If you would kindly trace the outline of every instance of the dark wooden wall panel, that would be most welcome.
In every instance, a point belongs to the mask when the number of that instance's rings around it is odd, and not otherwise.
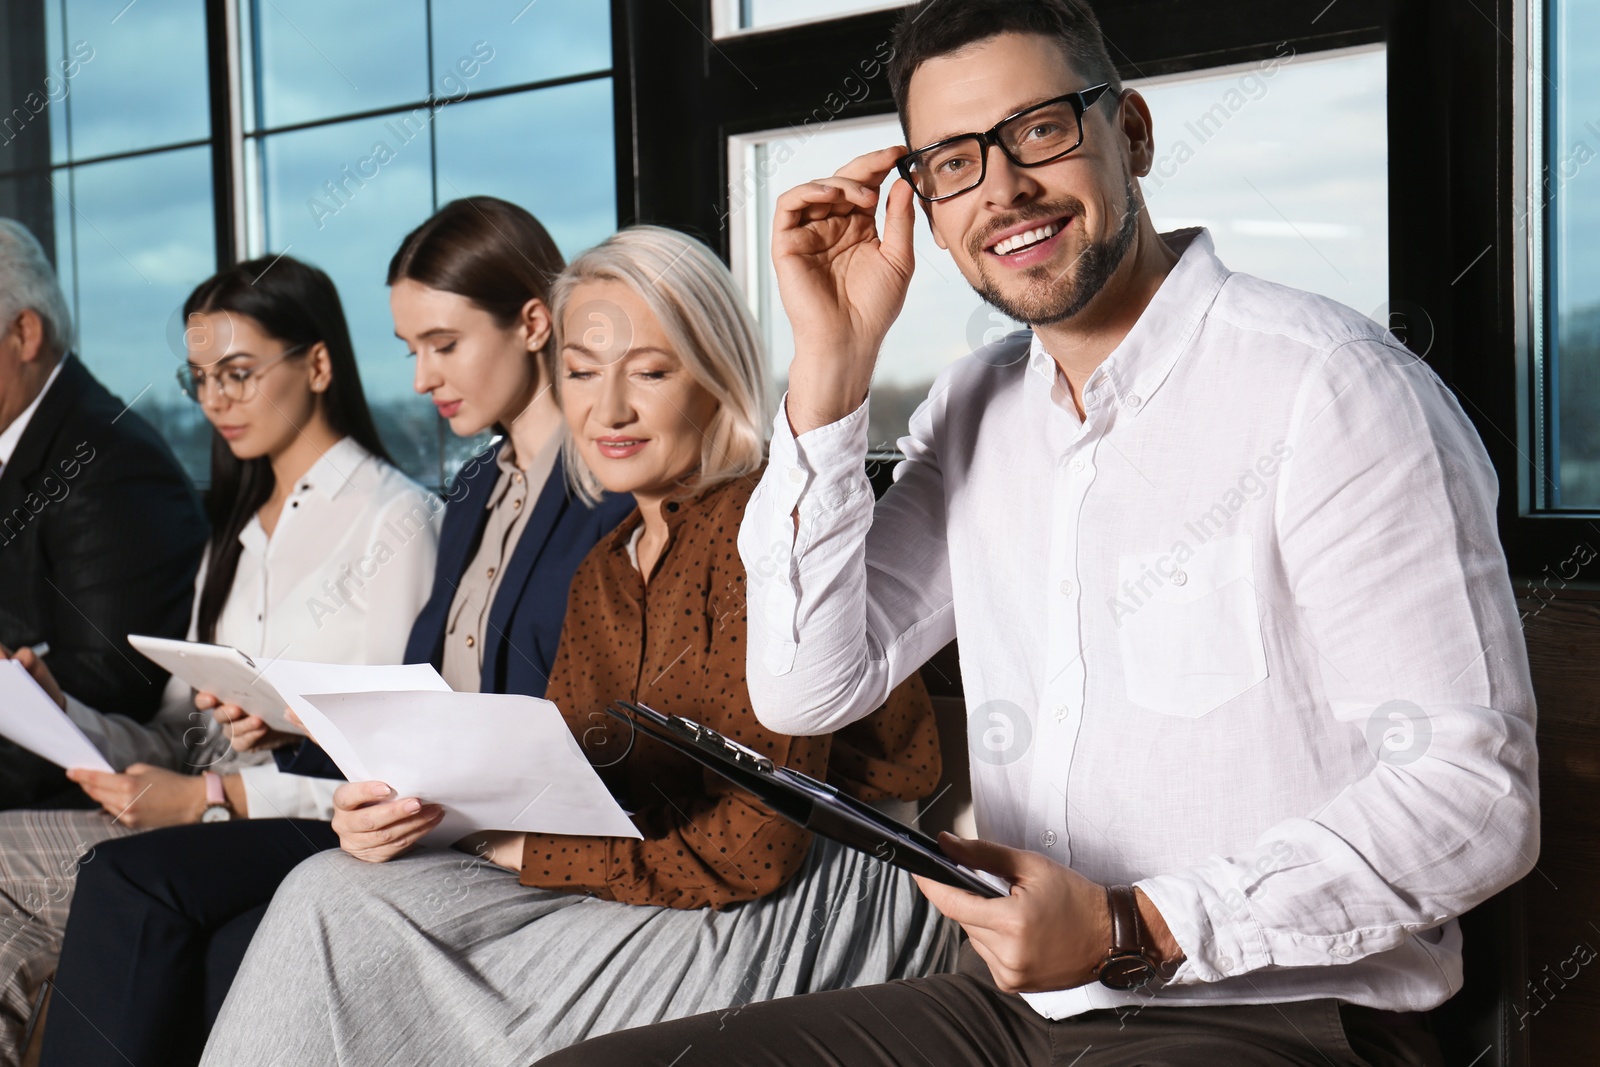
[[[1566,589],[1557,594],[1525,595],[1522,599],[1531,669],[1538,702],[1542,825],[1541,851],[1536,870],[1523,883],[1527,911],[1529,988],[1516,1007],[1530,1034],[1534,1065],[1551,1067],[1600,1062],[1600,953],[1600,590]]]

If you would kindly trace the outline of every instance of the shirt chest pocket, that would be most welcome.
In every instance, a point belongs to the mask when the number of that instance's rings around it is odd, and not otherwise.
[[[1252,538],[1246,533],[1204,542],[1191,558],[1177,564],[1170,552],[1119,556],[1118,638],[1127,697],[1133,703],[1161,713],[1190,718],[1203,716],[1267,678],[1267,672],[1252,561]]]

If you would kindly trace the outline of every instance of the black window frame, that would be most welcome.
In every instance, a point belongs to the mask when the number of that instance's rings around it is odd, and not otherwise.
[[[56,226],[73,224],[72,219],[56,219],[52,179],[77,167],[184,149],[209,148],[215,269],[222,270],[244,259],[245,153],[255,152],[272,135],[415,109],[433,104],[430,38],[430,92],[425,99],[368,110],[246,130],[242,110],[244,103],[242,41],[237,23],[245,0],[200,0],[204,18],[208,128],[206,136],[56,163],[51,157],[52,140],[48,135],[20,142],[32,154],[15,165],[0,159],[0,179],[18,179],[14,195],[0,202],[0,214],[13,214],[33,231],[58,271]],[[475,101],[605,78],[612,79],[614,147],[616,155],[616,216],[620,223],[629,218],[635,202],[631,100],[626,66],[617,61],[628,49],[628,21],[622,0],[595,0],[608,4],[611,18],[611,69],[526,81],[473,93]],[[63,0],[9,0],[0,12],[0,92],[17,97],[42,83],[56,57],[48,54],[46,6]],[[443,489],[444,449],[441,444],[439,475],[433,488]],[[390,250],[375,251],[375,269],[386,263]],[[447,433],[442,422],[437,426],[441,442]],[[47,108],[44,121],[59,121]],[[431,28],[431,0],[425,15]],[[429,138],[436,136],[436,127],[429,123]],[[75,294],[68,292],[69,302],[76,306]],[[259,83],[252,95],[259,99]]]

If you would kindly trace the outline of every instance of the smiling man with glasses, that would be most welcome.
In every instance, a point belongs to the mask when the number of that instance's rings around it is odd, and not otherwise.
[[[1529,872],[1538,850],[1537,774],[1529,668],[1495,522],[1496,478],[1480,440],[1445,385],[1375,322],[1323,298],[1226,270],[1204,229],[1157,233],[1138,189],[1156,152],[1153,117],[1139,93],[1122,89],[1097,22],[1081,0],[926,0],[901,19],[890,76],[908,145],[871,153],[779,197],[772,252],[796,351],[766,473],[745,514],[740,549],[750,571],[749,689],[760,721],[786,734],[826,734],[864,716],[940,647],[959,638],[978,840],[940,838],[951,857],[1009,882],[1009,897],[990,899],[919,878],[926,896],[969,935],[958,973],[768,1003],[602,1038],[545,1060],[546,1064],[955,1065],[1110,1067],[1205,1064],[1347,1067],[1440,1064],[1426,1014],[1462,986],[1461,914]],[[865,471],[868,393],[879,349],[908,291],[918,204],[937,242],[988,303],[1031,326],[948,367],[912,420],[893,486],[876,505]]]

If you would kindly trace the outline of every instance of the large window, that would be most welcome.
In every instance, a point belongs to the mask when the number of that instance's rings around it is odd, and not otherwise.
[[[367,393],[380,431],[404,467],[436,485],[482,441],[459,441],[411,386],[412,367],[391,328],[384,279],[387,262],[403,235],[441,204],[464,196],[489,194],[518,203],[540,217],[568,258],[614,231],[617,222],[608,5],[602,0],[365,0],[331,5],[315,0],[256,0],[241,25],[245,186],[250,256],[286,252],[327,269],[341,290]]]
[[[1546,28],[1548,76],[1540,81],[1548,95],[1544,160],[1532,195],[1544,205],[1548,243],[1542,354],[1542,413],[1547,419],[1541,441],[1548,459],[1542,482],[1544,506],[1552,510],[1600,511],[1600,161],[1600,3],[1595,0],[1551,0]]]
[[[1300,56],[1287,47],[1267,59],[1228,69],[1126,83],[1144,94],[1152,110],[1159,148],[1153,172],[1141,183],[1153,221],[1161,231],[1202,224],[1210,229],[1219,255],[1230,268],[1329,296],[1379,320],[1388,323],[1387,103],[1384,49],[1377,47]],[[854,156],[900,141],[901,134],[893,115],[740,136],[730,141],[730,217],[734,267],[764,330],[776,390],[781,391],[793,353],[793,332],[778,300],[769,247],[773,202],[783,191],[818,174],[829,174]],[[977,296],[919,218],[916,241],[916,269],[904,310],[886,339],[874,380],[869,442],[876,451],[891,451],[936,374],[954,360],[1018,327]]]
[[[32,66],[27,85],[10,84],[4,135],[12,173],[0,181],[3,211],[22,218],[52,251],[78,327],[78,349],[103,383],[155,423],[193,464],[206,429],[197,409],[181,405],[173,375],[178,359],[168,321],[192,286],[215,269],[205,18],[198,0],[45,0],[9,10],[14,35],[23,7],[34,15],[31,62],[14,65],[14,75]]]
[[[79,352],[99,378],[163,431],[197,481],[207,477],[210,431],[197,409],[179,394],[172,375],[182,357],[181,300],[216,267],[220,248],[242,258],[286,253],[326,269],[341,290],[367,395],[384,439],[408,473],[439,486],[477,442],[459,442],[411,386],[413,369],[389,319],[383,275],[400,238],[440,205],[458,197],[488,193],[519,203],[541,218],[568,258],[608,235],[618,224],[609,0],[234,0],[8,0],[0,24],[0,57],[20,59],[0,76],[0,213],[21,218],[51,246],[80,328]]]

